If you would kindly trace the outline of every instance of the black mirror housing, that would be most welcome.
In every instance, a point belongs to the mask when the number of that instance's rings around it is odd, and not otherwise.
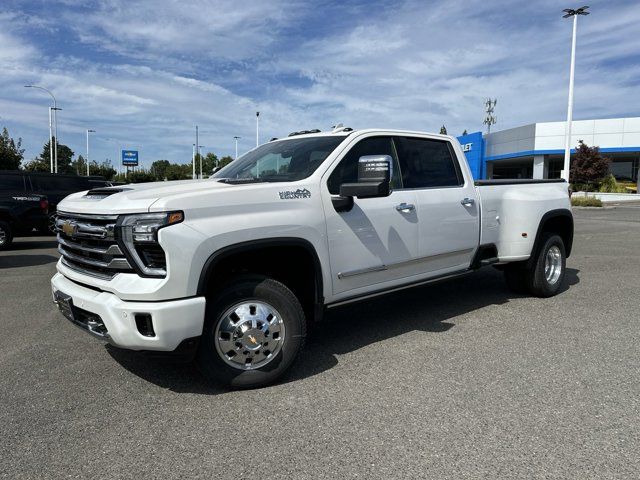
[[[370,198],[389,196],[391,192],[392,160],[390,156],[386,155],[371,155],[360,157],[358,165],[358,183],[345,183],[340,186],[340,196],[345,197]]]

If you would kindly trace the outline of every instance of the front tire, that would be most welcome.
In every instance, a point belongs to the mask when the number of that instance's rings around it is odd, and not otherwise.
[[[298,356],[304,344],[306,333],[306,322],[302,306],[293,293],[283,284],[273,279],[259,276],[239,277],[214,298],[207,301],[204,329],[197,357],[198,365],[205,376],[214,383],[222,383],[238,388],[253,388],[266,386],[274,382],[286,372]]]
[[[0,220],[0,250],[5,250],[9,248],[12,243],[13,239],[13,233],[10,225],[6,222]]]

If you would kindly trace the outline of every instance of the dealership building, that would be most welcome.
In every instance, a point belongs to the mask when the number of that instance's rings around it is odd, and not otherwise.
[[[476,179],[497,178],[532,178],[537,179],[560,178],[564,162],[565,128],[566,122],[546,122],[531,124],[487,134],[477,132],[458,137]],[[572,159],[575,154],[575,148],[581,140],[589,146],[599,146],[602,154],[611,159],[610,171],[618,180],[638,182],[638,172],[640,160],[640,117],[582,120],[572,122]]]

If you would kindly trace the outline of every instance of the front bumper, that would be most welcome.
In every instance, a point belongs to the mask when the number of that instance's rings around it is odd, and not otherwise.
[[[198,297],[167,301],[141,302],[122,300],[112,293],[86,288],[68,279],[60,273],[56,273],[51,282],[55,302],[56,292],[60,292],[57,299],[59,301],[62,295],[71,300],[70,305],[81,312],[81,316],[89,319],[75,317],[75,324],[119,347],[133,350],[174,351],[183,340],[202,335],[205,310],[205,297]],[[152,320],[154,336],[145,336],[140,332],[136,323],[136,315],[150,315]],[[92,313],[104,325],[105,332],[102,328],[84,328],[83,323],[90,324],[98,320],[90,318]]]

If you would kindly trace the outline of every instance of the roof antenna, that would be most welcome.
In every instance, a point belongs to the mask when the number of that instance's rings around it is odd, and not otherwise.
[[[343,123],[339,123],[336,125],[332,126],[332,133],[336,133],[340,131],[344,128]]]

